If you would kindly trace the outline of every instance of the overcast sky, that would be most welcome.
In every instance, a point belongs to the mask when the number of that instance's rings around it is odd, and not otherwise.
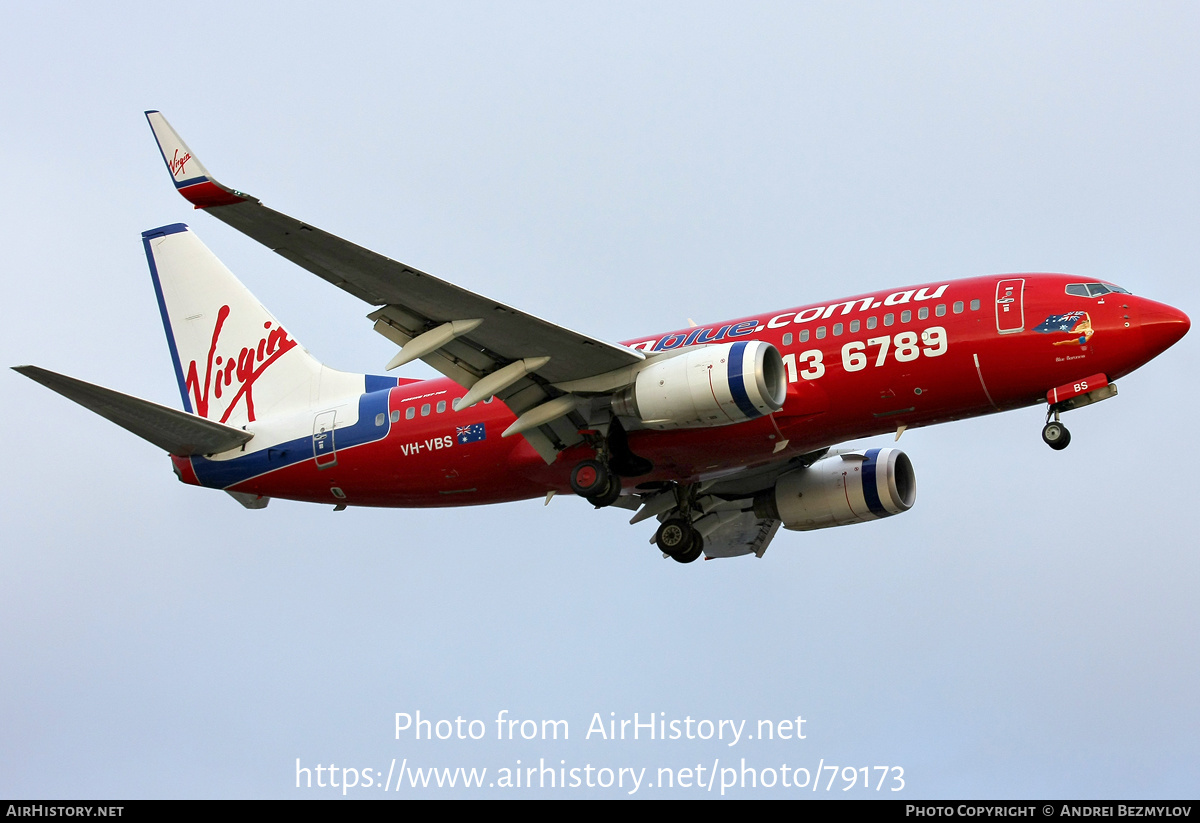
[[[764,557],[676,565],[647,544],[654,528],[570,497],[460,510],[346,510],[281,501],[247,512],[224,494],[180,485],[160,451],[10,371],[0,377],[0,402],[9,427],[0,523],[0,797],[327,797],[342,789],[296,789],[296,765],[388,771],[390,766],[504,768],[647,768],[639,797],[720,795],[720,790],[650,788],[658,768],[807,768],[859,768],[854,789],[730,788],[741,797],[1195,797],[1200,791],[1200,584],[1189,447],[1200,349],[1196,332],[1122,382],[1117,399],[1067,415],[1074,442],[1060,454],[1041,443],[1042,408],[908,432],[901,442],[918,472],[918,505],[901,518],[814,533],[780,532]],[[0,180],[6,291],[0,337],[4,365],[33,363],[167,404],[180,403],[138,235],[155,226],[186,221],[312,353],[338,369],[378,372],[395,351],[365,320],[368,307],[187,205],[172,189],[141,112],[160,108],[217,177],[282,211],[508,304],[611,341],[901,285],[998,272],[1069,271],[1200,313],[1200,202],[1200,7],[1193,3],[689,4],[438,3],[121,5],[9,4],[0,36]],[[593,717],[632,719],[743,721],[754,740],[606,741],[586,734]],[[395,714],[486,722],[484,740],[396,740]],[[625,796],[625,788],[352,790],[348,796]],[[568,720],[569,741],[495,740],[498,712],[512,719]],[[874,790],[861,788],[861,768],[902,767],[904,791]],[[758,740],[757,721],[800,718],[804,740]]]

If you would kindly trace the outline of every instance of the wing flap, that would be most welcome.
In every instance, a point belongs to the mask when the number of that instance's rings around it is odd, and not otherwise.
[[[13,366],[16,371],[79,404],[171,454],[185,456],[220,453],[239,447],[254,437],[251,433],[202,418],[192,414],[161,405],[34,366]]]
[[[781,525],[780,520],[758,518],[752,513],[744,513],[731,521],[724,523],[717,529],[705,537],[704,552],[707,558],[724,558],[753,554],[761,558]]]

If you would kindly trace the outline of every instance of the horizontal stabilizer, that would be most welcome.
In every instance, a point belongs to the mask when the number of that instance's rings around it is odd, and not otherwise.
[[[272,498],[266,496],[243,492],[232,491],[227,489],[226,493],[246,508],[253,510],[258,510],[266,508]]]
[[[174,455],[185,456],[220,453],[239,447],[254,436],[249,432],[201,418],[195,415],[118,392],[33,366],[12,367],[18,372],[83,406]]]

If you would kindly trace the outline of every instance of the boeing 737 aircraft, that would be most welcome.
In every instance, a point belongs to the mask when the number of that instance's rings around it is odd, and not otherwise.
[[[630,522],[659,521],[652,543],[676,561],[763,553],[779,528],[807,530],[859,523],[905,512],[915,503],[915,474],[909,458],[896,448],[837,449],[848,440],[1045,403],[1044,442],[1060,450],[1070,441],[1060,413],[1115,396],[1117,380],[1168,349],[1191,325],[1184,312],[1090,278],[1056,274],[1007,274],[910,286],[652,335],[618,344],[589,337],[460,288],[267,208],[257,198],[217,183],[158,111],[146,114],[176,188],[190,203],[373,306],[374,329],[399,347],[385,371],[421,359],[445,377],[425,380],[345,373],[324,366],[299,344],[184,224],[145,231],[143,241],[185,411],[175,410],[29,365],[16,369],[167,451],[182,482],[226,491],[249,508],[263,508],[272,497],[345,506],[427,507],[487,504],[573,492],[599,507],[618,505],[636,512]]]

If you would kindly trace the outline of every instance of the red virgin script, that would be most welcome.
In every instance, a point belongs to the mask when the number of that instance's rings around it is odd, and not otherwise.
[[[180,176],[185,170],[185,165],[192,157],[190,153],[186,153],[181,157],[179,153],[179,149],[175,149],[173,157],[168,163],[170,170],[175,177]]]
[[[273,329],[270,320],[264,323],[265,334],[254,347],[242,347],[236,357],[216,355],[220,335],[224,324],[230,313],[230,306],[224,305],[218,312],[208,356],[202,385],[197,370],[197,361],[191,361],[185,380],[186,388],[193,401],[196,413],[211,420],[209,413],[210,388],[215,399],[219,400],[233,390],[218,421],[225,424],[240,399],[245,398],[248,421],[255,421],[255,415],[252,390],[255,382],[269,366],[297,344],[280,325]]]

